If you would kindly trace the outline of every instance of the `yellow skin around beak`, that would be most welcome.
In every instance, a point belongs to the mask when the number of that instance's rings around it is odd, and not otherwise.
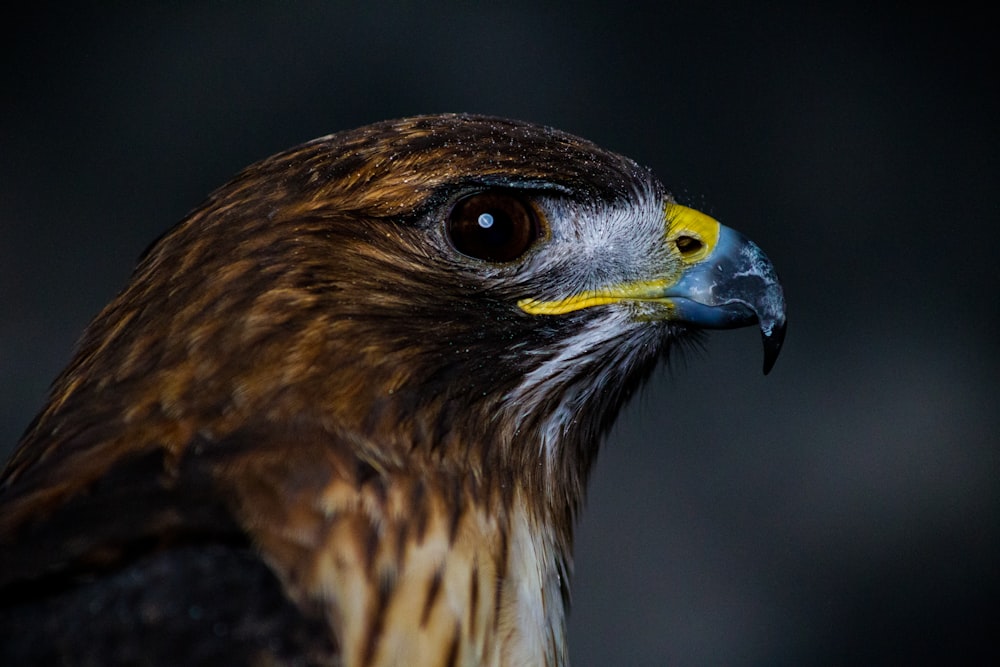
[[[665,226],[664,242],[681,269],[669,277],[637,281],[588,290],[553,301],[522,299],[517,305],[528,314],[556,316],[587,308],[623,302],[653,302],[664,305],[665,319],[704,328],[734,328],[756,324],[760,325],[765,351],[764,373],[768,373],[776,359],[784,337],[786,322],[783,290],[771,262],[756,244],[706,214],[669,201],[664,210]]]

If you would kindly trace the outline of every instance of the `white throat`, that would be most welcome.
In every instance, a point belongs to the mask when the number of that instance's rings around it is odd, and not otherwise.
[[[552,526],[538,526],[526,510],[522,498],[514,503],[511,519],[507,577],[501,588],[500,632],[505,665],[542,665],[554,667],[568,664],[566,637],[566,612],[563,599],[564,578],[567,574],[562,554],[558,553]]]

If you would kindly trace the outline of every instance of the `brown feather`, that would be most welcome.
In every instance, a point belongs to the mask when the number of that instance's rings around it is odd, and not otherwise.
[[[564,616],[574,520],[597,444],[621,402],[648,373],[672,331],[659,325],[631,355],[617,356],[615,343],[579,372],[579,382],[598,374],[608,379],[578,410],[549,458],[541,453],[542,430],[570,386],[561,380],[530,412],[515,411],[507,399],[525,376],[553,355],[559,341],[586,324],[589,312],[545,321],[516,309],[517,298],[533,295],[514,264],[492,267],[459,255],[441,239],[439,222],[457,196],[486,188],[508,188],[560,198],[581,207],[632,207],[642,192],[664,197],[660,184],[635,163],[556,130],[502,119],[445,115],[382,123],[313,141],[250,166],[149,248],[125,289],[94,320],[3,474],[0,519],[0,592],[24,601],[43,590],[59,599],[107,573],[139,568],[183,545],[254,550],[272,571],[307,626],[319,619],[344,665],[564,663]]]

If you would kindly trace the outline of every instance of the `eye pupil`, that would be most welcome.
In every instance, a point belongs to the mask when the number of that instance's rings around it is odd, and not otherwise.
[[[458,201],[451,210],[447,223],[447,232],[454,247],[462,254],[482,260],[497,262],[513,261],[525,253],[540,235],[540,227],[537,215],[532,206],[512,193],[503,191],[487,191],[468,196]]]

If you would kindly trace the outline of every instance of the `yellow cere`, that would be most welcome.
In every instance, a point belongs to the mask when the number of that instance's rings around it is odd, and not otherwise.
[[[694,209],[672,202],[666,205],[665,214],[667,225],[666,234],[668,242],[673,242],[682,237],[690,237],[700,241],[699,249],[691,253],[682,255],[684,263],[693,264],[705,259],[715,248],[718,242],[720,231],[720,223],[713,218]]]
[[[543,301],[532,299],[521,299],[517,304],[524,312],[534,315],[559,315],[591,307],[626,301],[668,301],[662,298],[665,291],[676,280],[666,279],[640,281],[593,290],[589,290],[554,301]],[[719,236],[719,222],[696,210],[671,202],[665,206],[665,242],[676,250],[677,239],[686,237],[697,240],[694,251],[686,252],[675,250],[684,264],[695,264],[711,254],[717,244]]]

